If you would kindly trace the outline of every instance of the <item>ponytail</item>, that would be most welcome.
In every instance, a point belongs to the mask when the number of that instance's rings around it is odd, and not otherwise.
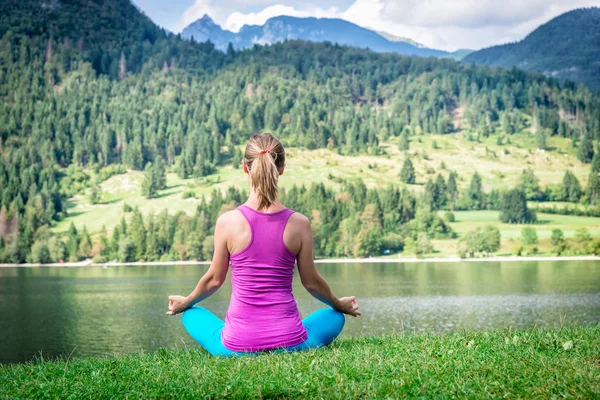
[[[248,167],[251,180],[251,184],[257,194],[259,202],[258,210],[267,209],[277,200],[278,190],[277,184],[279,175],[279,171],[285,163],[285,154],[283,146],[279,140],[269,133],[254,134],[250,139],[246,147],[244,158]]]

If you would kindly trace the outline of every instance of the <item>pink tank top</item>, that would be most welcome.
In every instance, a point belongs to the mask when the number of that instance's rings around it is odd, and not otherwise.
[[[251,230],[251,238],[249,243],[243,250],[230,255],[232,287],[230,305],[225,318],[225,325],[221,335],[224,346],[233,351],[259,351],[292,346],[302,343],[307,337],[292,291],[292,283],[296,255],[288,249],[283,240],[283,233],[288,220],[295,211],[286,209],[270,214],[258,212],[242,204],[238,209],[248,222]]]

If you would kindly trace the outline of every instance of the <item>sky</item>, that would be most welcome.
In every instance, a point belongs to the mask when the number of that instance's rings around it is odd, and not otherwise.
[[[398,36],[410,38],[428,47],[450,51],[462,48],[476,49],[520,40],[540,25],[569,10],[581,7],[600,6],[600,0],[317,0],[292,1],[269,0],[131,0],[157,24],[177,34],[187,25],[207,14],[218,24],[225,29],[237,31],[244,25],[262,25],[269,18],[281,15],[304,17],[340,18],[364,27],[387,32]]]

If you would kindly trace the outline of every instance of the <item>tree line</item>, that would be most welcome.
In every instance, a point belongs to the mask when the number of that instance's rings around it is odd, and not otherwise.
[[[336,191],[321,183],[312,185],[308,188],[295,186],[280,192],[281,201],[289,207],[308,216],[312,223],[315,257],[365,257],[403,251],[409,254],[421,255],[434,252],[430,239],[450,239],[458,237],[449,224],[455,221],[453,211],[459,209],[500,210],[500,221],[506,223],[535,224],[537,218],[535,210],[528,207],[527,199],[537,193],[533,171],[525,169],[516,188],[505,191],[484,191],[479,173],[472,174],[468,186],[459,191],[456,182],[462,179],[456,172],[450,171],[446,180],[442,174],[427,182],[422,194],[416,194],[405,187],[396,186],[368,189],[362,181],[342,181],[342,188]],[[157,214],[144,215],[138,210],[124,204],[125,217],[114,227],[109,237],[106,227],[92,237],[85,227],[78,229],[72,224],[65,235],[55,235],[47,225],[32,229],[41,217],[42,209],[28,208],[25,218],[3,206],[0,210],[0,262],[40,262],[77,261],[90,257],[99,262],[113,260],[125,261],[208,260],[212,257],[214,225],[219,215],[242,204],[247,197],[247,192],[230,187],[224,194],[215,189],[208,199],[202,197],[194,215],[187,215],[183,212],[169,214],[166,209]],[[499,248],[500,238],[497,228],[489,227],[464,234],[457,243],[459,255],[468,256],[485,252],[492,253]],[[164,181],[164,166],[152,166],[146,170],[142,192]],[[561,192],[569,193],[573,180],[567,170]],[[108,173],[119,173],[118,169]]]

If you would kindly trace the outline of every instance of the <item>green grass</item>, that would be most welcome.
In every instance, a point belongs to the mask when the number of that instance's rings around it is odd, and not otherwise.
[[[496,226],[500,229],[502,240],[520,239],[522,228],[527,226],[535,229],[539,239],[549,239],[553,229],[561,229],[567,238],[571,238],[574,234],[576,229],[581,228],[587,228],[593,236],[600,236],[600,218],[538,213],[538,221],[534,224],[507,224],[499,222],[499,211],[486,211],[458,211],[454,213],[456,221],[450,224],[452,228],[460,234],[464,233],[475,228],[491,224]]]
[[[553,398],[557,397],[598,398],[600,394],[600,327],[578,327],[556,330],[531,329],[522,331],[464,332],[441,335],[428,334],[389,336],[338,340],[328,348],[303,353],[271,354],[233,359],[214,358],[204,351],[195,349],[162,350],[149,354],[135,354],[114,358],[85,358],[46,362],[38,361],[31,364],[0,366],[0,397],[7,398],[242,398],[394,398],[407,397],[514,398]]]
[[[451,228],[460,235],[476,228],[491,225],[498,227],[501,234],[501,247],[496,254],[501,255],[510,255],[513,248],[521,238],[521,229],[527,226],[535,229],[538,236],[538,249],[537,256],[553,256],[550,240],[552,229],[561,229],[567,239],[573,239],[575,232],[578,228],[586,228],[593,237],[600,237],[600,218],[538,213],[538,222],[534,224],[506,224],[499,221],[499,211],[482,210],[484,211],[454,211],[456,221],[450,224]],[[446,240],[432,240],[435,252],[424,257],[440,257],[457,256],[457,239],[448,239]],[[439,211],[438,214],[443,217],[446,211]],[[397,258],[397,255],[393,255],[388,258]]]
[[[571,169],[585,187],[590,167],[578,161],[568,141],[562,138],[551,138],[550,145],[562,150],[557,150],[541,153],[534,150],[533,136],[517,135],[511,136],[511,145],[499,146],[495,144],[495,137],[491,137],[482,143],[469,142],[461,135],[426,135],[412,138],[410,153],[417,175],[417,185],[408,185],[410,190],[421,192],[428,177],[434,179],[437,173],[441,173],[446,177],[452,169],[459,173],[459,186],[466,187],[473,173],[477,171],[481,174],[485,190],[512,187],[517,183],[522,170],[527,167],[533,168],[542,186],[560,182],[566,169]],[[102,204],[91,205],[88,193],[81,193],[71,198],[68,210],[70,216],[53,228],[57,232],[65,232],[72,221],[79,229],[86,225],[90,233],[98,232],[104,224],[110,232],[124,215],[123,202],[138,208],[144,213],[157,212],[167,208],[171,213],[182,211],[192,214],[200,200],[192,198],[182,199],[182,193],[192,191],[198,198],[202,195],[208,196],[216,188],[224,191],[230,186],[248,188],[248,182],[241,169],[230,166],[218,167],[216,174],[200,179],[181,179],[174,173],[167,174],[167,189],[160,191],[158,198],[146,199],[140,193],[143,172],[130,170],[127,174],[113,176],[101,184],[103,191]],[[379,156],[344,156],[328,149],[306,150],[295,148],[287,149],[287,168],[280,181],[282,188],[321,182],[338,190],[342,179],[360,178],[370,187],[379,187],[391,184],[401,185],[399,175],[405,154],[397,149],[397,138],[392,138],[389,142],[381,143],[387,155]],[[508,149],[508,155],[500,154],[504,148]],[[437,145],[436,150],[431,143],[435,140]],[[447,169],[439,168],[443,162]]]

